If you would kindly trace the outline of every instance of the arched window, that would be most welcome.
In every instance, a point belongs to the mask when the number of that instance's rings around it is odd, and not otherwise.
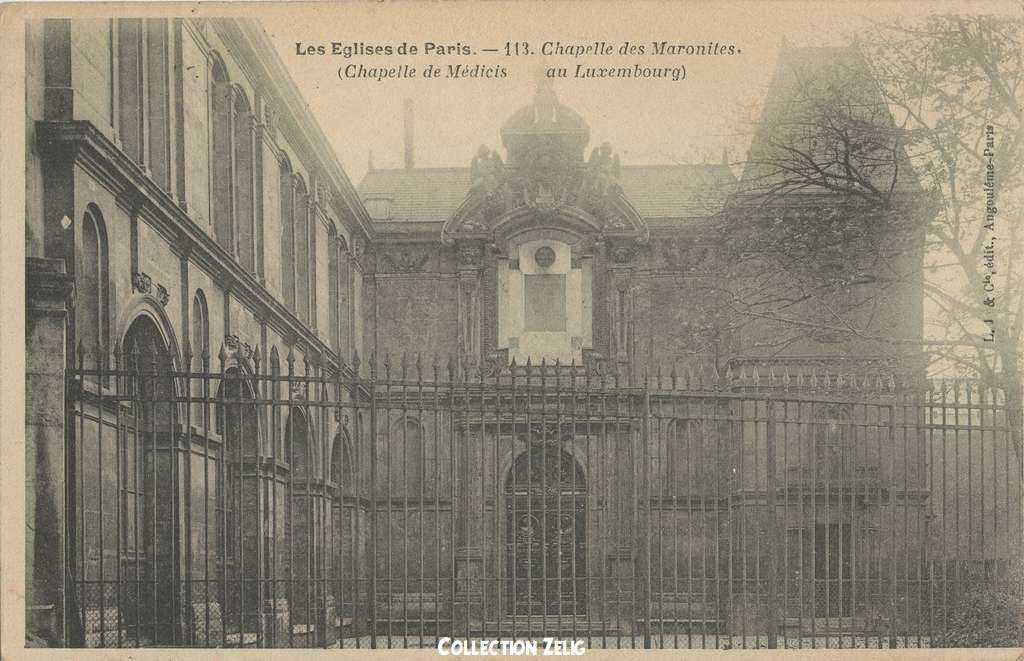
[[[339,353],[341,352],[340,337],[339,292],[339,265],[341,241],[337,237],[335,231],[332,227],[329,231],[328,250],[328,290],[329,322],[331,346]]]
[[[212,129],[212,161],[210,165],[212,177],[212,214],[215,239],[229,253],[234,254],[232,230],[232,133],[232,89],[224,66],[220,59],[215,57],[212,72],[212,96],[211,107]]]
[[[308,323],[310,318],[310,294],[309,287],[310,265],[309,254],[310,246],[309,197],[305,183],[301,176],[296,176],[295,181],[294,206],[295,247],[294,254],[296,289],[296,301],[298,317],[303,323]]]
[[[285,158],[281,160],[279,184],[280,192],[281,246],[280,260],[282,271],[282,289],[284,302],[287,308],[292,311],[296,311],[295,284],[295,270],[294,253],[295,239],[294,206],[293,199],[294,195],[292,171],[289,161]]]
[[[209,327],[208,310],[205,296],[202,290],[197,290],[192,302],[191,331],[190,341],[193,360],[202,365],[203,357],[209,355]]]
[[[309,471],[313,461],[310,455],[311,447],[309,440],[311,436],[307,417],[301,408],[293,407],[286,422],[285,437],[285,455],[283,459],[291,465],[292,474],[296,480],[303,480],[313,475]]]
[[[117,76],[118,80],[117,127],[123,150],[134,160],[148,166],[154,180],[165,190],[170,190],[171,137],[170,74],[170,44],[168,19],[118,19],[117,24]]]
[[[167,19],[146,19],[146,66],[147,74],[146,81],[148,138],[147,142],[149,151],[147,163],[154,179],[161,188],[170,191],[170,175],[171,141],[170,121],[171,113],[169,88],[170,80],[169,72],[170,44]]]
[[[347,430],[342,430],[335,438],[333,443],[330,470],[330,478],[334,483],[346,488],[351,486],[353,473],[353,455],[350,438]]]
[[[118,19],[117,24],[118,51],[117,55],[118,69],[118,132],[124,152],[137,163],[143,162],[142,146],[143,122],[142,109],[143,53],[142,49],[143,19]]]
[[[90,204],[84,215],[80,231],[80,242],[78,252],[78,270],[79,302],[77,306],[76,331],[87,355],[92,356],[93,363],[84,365],[88,368],[97,367],[107,368],[109,364],[107,357],[111,349],[109,345],[109,330],[108,257],[106,231],[99,209]]]
[[[241,266],[251,272],[255,270],[255,235],[253,182],[254,166],[254,157],[252,126],[253,118],[249,101],[241,90],[237,90],[235,96],[234,117],[235,189],[236,203],[235,214],[238,237],[238,251]]]

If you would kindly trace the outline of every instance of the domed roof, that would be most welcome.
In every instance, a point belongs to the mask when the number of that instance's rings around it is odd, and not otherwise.
[[[538,79],[537,88],[533,102],[516,111],[504,124],[501,131],[503,137],[508,134],[531,133],[581,133],[589,136],[589,126],[577,112],[569,107],[559,103],[550,80],[543,76]]]

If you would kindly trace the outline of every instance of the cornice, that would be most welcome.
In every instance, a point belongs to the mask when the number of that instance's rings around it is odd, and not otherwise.
[[[176,201],[145,174],[142,167],[133,161],[88,120],[36,122],[36,137],[38,150],[47,158],[66,158],[75,162],[105,187],[122,203],[136,209],[140,218],[166,239],[172,252],[188,255],[193,262],[207,270],[235,298],[246,305],[259,317],[263,317],[284,337],[291,337],[311,353],[325,358],[335,370],[339,362],[334,352],[263,287],[255,276],[241,268],[230,254],[196,223]]]

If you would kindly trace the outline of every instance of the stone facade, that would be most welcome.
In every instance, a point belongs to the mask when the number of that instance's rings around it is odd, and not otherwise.
[[[724,221],[753,216],[731,165],[626,166],[607,143],[592,148],[588,124],[546,85],[502,126],[503,153],[481,146],[466,168],[371,170],[357,188],[350,183],[258,23],[244,19],[44,20],[27,27],[28,476],[27,571],[30,629],[50,640],[86,644],[331,645],[340,631],[422,617],[439,627],[546,611],[553,603],[531,603],[512,614],[500,595],[520,544],[529,549],[534,505],[544,511],[536,524],[588,542],[544,557],[610,580],[570,586],[575,597],[553,606],[599,617],[630,634],[638,621],[638,572],[680,573],[665,544],[644,541],[632,508],[641,488],[663,492],[659,523],[692,554],[731,534],[741,519],[756,538],[767,534],[772,505],[759,500],[764,475],[742,458],[768,460],[763,431],[706,429],[692,450],[708,457],[668,460],[666,446],[643,447],[636,419],[650,419],[651,409],[628,411],[631,422],[585,420],[519,419],[478,394],[469,385],[521,373],[529,386],[537,374],[509,367],[558,363],[552,374],[632,386],[757,367],[800,376],[815,370],[886,370],[916,364],[912,353],[884,353],[858,337],[804,334],[781,350],[763,351],[755,341],[778,331],[771,323],[733,325],[723,282],[738,275],[721,238]],[[693,615],[692,594],[659,586],[655,617],[704,619],[714,622],[763,619],[771,605],[752,597]],[[865,313],[872,332],[920,337],[919,293],[900,291]],[[682,442],[677,408],[652,413],[662,428],[650,437]],[[743,549],[700,576],[717,580],[728,567],[762,566]],[[154,371],[122,402],[124,373]],[[700,415],[758,419],[735,403]],[[709,519],[703,501],[728,497],[729,509]],[[557,468],[537,478],[530,457]],[[674,478],[693,492],[674,492]]]
[[[29,22],[26,29],[27,134],[26,147],[26,242],[30,324],[27,349],[30,391],[27,429],[39,440],[29,444],[28,531],[35,540],[27,548],[29,609],[42,636],[64,640],[76,633],[65,630],[60,591],[64,549],[76,548],[84,559],[67,576],[90,572],[113,578],[119,565],[127,581],[138,564],[123,559],[132,554],[119,542],[122,559],[115,558],[116,520],[93,520],[88,506],[78,514],[78,527],[106,530],[106,537],[64,539],[63,461],[74,462],[47,437],[68,432],[63,402],[40,396],[61,391],[58,363],[110,370],[130,359],[133,349],[159,356],[168,369],[244,374],[259,370],[330,375],[341,369],[341,357],[363,352],[361,248],[373,235],[367,213],[301,98],[296,96],[263,28],[252,20],[156,19],[49,20]],[[204,511],[203,499],[213,493],[200,476],[221,463],[223,437],[236,422],[203,418],[199,404],[183,412],[174,438],[153,451],[158,466],[155,489],[170,496],[155,514],[160,520],[183,521]],[[117,461],[116,409],[87,403],[80,413],[95,423],[81,425],[75,479],[85,502],[104,502],[105,518],[118,511],[113,477]],[[225,551],[214,533],[204,539],[195,523],[191,535],[164,528],[156,548],[166,545],[169,564],[156,571],[180,572],[185,556],[219,558]],[[204,612],[202,590],[197,584],[191,597],[199,606],[185,605],[152,635],[167,640],[189,634],[193,613]],[[271,488],[275,467],[260,466],[243,485],[245,509]],[[310,423],[306,442],[330,444],[345,433],[342,422],[327,418]],[[284,438],[288,415],[258,433],[265,447],[244,449],[246,454],[272,454],[269,438]],[[81,393],[103,393],[111,377],[91,376],[81,382]],[[103,625],[85,622],[86,635],[117,637],[109,616]],[[96,595],[78,594],[71,600],[88,613],[100,614]],[[75,285],[77,305],[64,307],[63,282]],[[308,514],[296,512],[297,527],[307,526]],[[323,475],[316,474],[317,490],[325,490]],[[100,455],[99,465],[84,457]]]

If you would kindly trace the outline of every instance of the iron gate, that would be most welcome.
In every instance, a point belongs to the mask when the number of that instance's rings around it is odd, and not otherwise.
[[[138,328],[127,347],[97,361],[80,350],[67,378],[67,581],[65,619],[79,646],[372,647],[432,646],[439,636],[513,638],[553,635],[584,640],[587,647],[925,647],[938,641],[966,591],[980,582],[997,589],[1020,590],[1022,482],[1019,437],[999,392],[971,382],[898,387],[892,377],[690,371],[630,380],[572,364],[465,367],[406,357],[361,363],[358,355],[338,374],[227,339],[216,357],[174,359],[151,329]]]

